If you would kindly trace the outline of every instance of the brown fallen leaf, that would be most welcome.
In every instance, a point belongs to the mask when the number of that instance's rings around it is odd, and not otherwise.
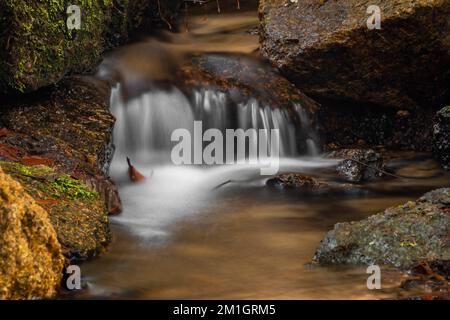
[[[133,182],[141,182],[145,180],[145,177],[139,172],[137,170],[131,163],[130,159],[127,156],[127,162],[129,167],[128,172],[130,179]]]

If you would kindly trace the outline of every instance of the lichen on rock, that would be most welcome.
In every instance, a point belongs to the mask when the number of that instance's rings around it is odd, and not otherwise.
[[[420,261],[445,261],[450,260],[450,242],[448,237],[450,233],[450,188],[442,188],[427,193],[415,202],[411,201],[403,205],[389,208],[382,212],[361,221],[339,223],[325,236],[315,254],[313,260],[322,264],[383,264],[405,269],[411,268]]]
[[[57,236],[46,211],[37,204],[25,191],[20,185],[0,169],[0,299],[17,299],[48,298],[54,295],[61,279],[64,263],[61,248]]]

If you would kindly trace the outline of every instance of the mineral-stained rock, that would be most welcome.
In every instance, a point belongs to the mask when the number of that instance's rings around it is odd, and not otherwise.
[[[109,242],[111,237],[109,226],[107,208],[112,213],[118,213],[121,209],[119,196],[113,183],[107,178],[105,170],[108,166],[111,159],[111,136],[114,120],[108,109],[110,89],[105,83],[88,78],[72,77],[61,82],[36,94],[23,94],[20,100],[12,99],[2,100],[0,108],[0,125],[3,129],[0,135],[0,161],[0,166],[15,179],[21,183],[25,190],[47,211],[56,231],[65,256],[71,259],[86,259],[102,251]]]
[[[81,157],[82,165],[89,166],[86,171],[98,172],[103,170],[111,159],[110,145],[112,138],[112,131],[115,120],[108,110],[110,89],[105,83],[82,77],[72,77],[64,80],[54,86],[39,92],[39,95],[24,95],[19,99],[13,98],[0,102],[0,127],[4,127],[15,133],[19,133],[29,137],[30,142],[19,145],[28,150],[32,142],[34,147],[30,151],[37,155],[45,154],[51,158],[52,151],[57,154],[64,149],[73,149],[75,154]],[[16,145],[20,143],[20,139],[10,139],[6,136],[3,140],[9,140]],[[70,169],[76,170],[78,168],[74,167]]]
[[[108,214],[117,214],[122,212],[122,204],[119,195],[117,187],[115,185],[110,179],[100,175],[98,176],[86,178],[84,182],[85,182],[87,186],[94,190],[98,193],[105,204]]]
[[[380,154],[371,149],[341,149],[336,151],[333,151],[326,156],[330,158],[342,158],[343,160],[337,165],[336,169],[339,175],[350,182],[360,182],[373,179],[382,175],[382,174],[379,170],[383,170],[383,160]]]
[[[450,98],[450,0],[385,0],[381,1],[363,0],[300,0],[295,2],[286,0],[263,0],[260,4],[261,34],[261,52],[292,81],[307,94],[314,97],[338,98],[397,108],[412,109],[417,106],[426,107],[438,107]],[[377,5],[381,11],[381,29],[368,30],[367,22],[370,15],[366,13],[370,5]]]
[[[0,299],[16,299],[49,298],[55,294],[62,276],[64,261],[55,231],[50,222],[47,212],[38,205],[23,189],[19,184],[3,172],[0,167]]]
[[[442,108],[437,114],[435,124],[433,128],[433,151],[436,158],[440,161],[442,165],[446,170],[450,170],[450,106]]]
[[[410,268],[420,261],[448,261],[450,257],[450,242],[448,236],[450,232],[450,188],[443,188],[429,192],[415,202],[409,202],[403,205],[387,209],[383,212],[369,217],[365,220],[347,223],[339,223],[325,236],[312,259],[322,264],[385,264],[400,268]]]

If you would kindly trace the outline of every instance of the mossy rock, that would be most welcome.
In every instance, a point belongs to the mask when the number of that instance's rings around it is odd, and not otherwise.
[[[28,166],[13,162],[0,161],[0,167],[15,180],[20,183],[25,191],[42,207],[48,212],[50,221],[55,230],[64,255],[71,260],[85,260],[104,250],[105,246],[110,242],[111,236],[107,211],[99,194],[90,188],[83,182],[53,168],[42,165],[36,166]]]
[[[101,58],[104,48],[104,35],[111,10],[111,0],[98,1],[88,0],[41,0],[37,1],[17,0],[1,0],[0,5],[0,44],[1,48],[7,48],[0,51],[0,91],[28,92],[55,83],[68,73],[81,73],[91,70]],[[69,5],[78,5],[81,9],[81,30],[69,30],[66,25],[68,15],[66,11]]]
[[[156,0],[39,0],[35,1],[21,0],[0,0],[0,62],[0,92],[7,93],[30,92],[42,87],[56,83],[64,76],[70,74],[82,74],[92,71],[98,64],[105,50],[126,42],[134,30],[152,26],[158,21],[169,21],[181,1],[162,1],[159,8]],[[67,25],[67,8],[71,5],[78,5],[81,10],[81,30],[68,30]]]

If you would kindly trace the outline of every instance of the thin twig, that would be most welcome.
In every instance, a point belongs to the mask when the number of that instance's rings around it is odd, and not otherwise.
[[[172,27],[169,21],[164,17],[162,13],[161,8],[160,0],[157,0],[158,7],[158,11],[161,18],[168,26],[171,31],[172,29]]]
[[[216,0],[217,5],[218,13],[221,13],[220,4],[219,5],[219,0]]]
[[[377,171],[381,173],[395,178],[402,179],[410,179],[419,180],[424,179],[428,179],[431,177],[409,177],[397,175],[390,173],[386,171],[373,166],[367,164],[358,160],[351,158],[343,158],[341,159],[352,161]]]

